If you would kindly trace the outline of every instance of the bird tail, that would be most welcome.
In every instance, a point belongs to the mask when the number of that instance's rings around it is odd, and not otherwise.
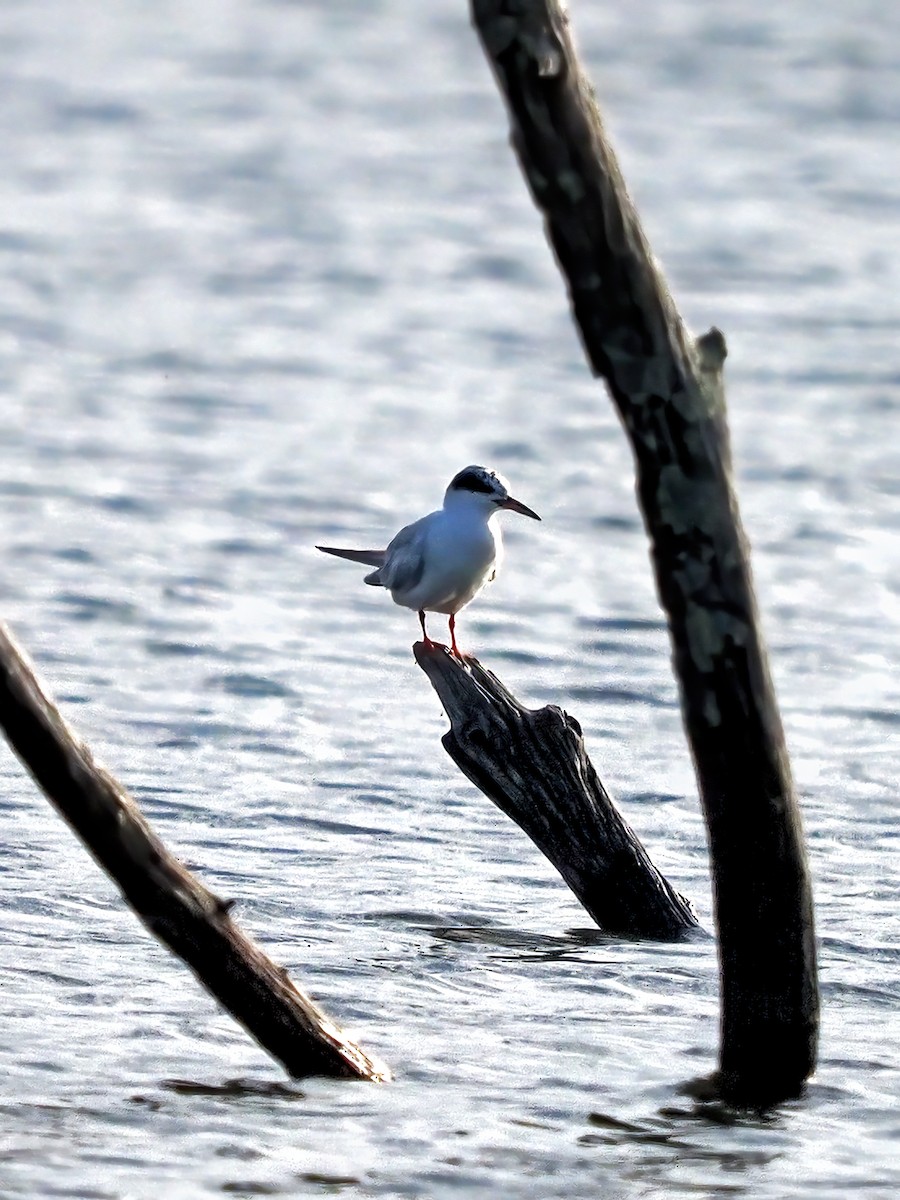
[[[366,565],[381,568],[385,560],[385,550],[362,550],[317,546],[318,550],[335,556]],[[380,586],[381,581],[377,577],[379,572],[377,570],[365,577],[365,582]]]

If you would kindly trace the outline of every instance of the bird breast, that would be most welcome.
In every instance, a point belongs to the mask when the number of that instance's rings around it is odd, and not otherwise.
[[[444,519],[434,523],[425,542],[421,577],[412,586],[391,588],[391,594],[397,604],[417,610],[454,614],[467,605],[495,573],[502,554],[502,544],[499,532],[487,521],[458,523]]]

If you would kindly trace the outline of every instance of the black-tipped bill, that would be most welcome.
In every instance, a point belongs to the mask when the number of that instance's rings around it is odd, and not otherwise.
[[[510,510],[539,521],[541,520],[538,514],[519,501],[511,497],[507,497],[505,500],[497,502],[499,507]]]

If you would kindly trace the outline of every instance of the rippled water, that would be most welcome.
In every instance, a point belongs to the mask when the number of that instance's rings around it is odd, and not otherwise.
[[[587,374],[549,252],[506,143],[505,118],[461,2],[100,4],[18,0],[0,8],[0,387],[0,606],[81,733],[133,790],[165,839],[216,888],[239,899],[241,919],[344,1025],[398,1072],[390,1087],[289,1082],[128,914],[111,886],[5,751],[0,760],[0,1195],[8,1196],[350,1195],[888,1197],[899,1182],[897,873],[898,427],[900,279],[900,8],[859,0],[773,6],[735,0],[573,5],[573,18],[647,229],[690,323],[729,334],[729,394],[741,496],[809,838],[818,912],[824,1009],[821,1066],[805,1097],[765,1119],[715,1120],[679,1090],[715,1065],[717,1004],[714,942],[664,946],[602,938],[531,844],[456,772],[440,746],[441,707],[410,655],[416,618],[360,584],[360,571],[314,554],[313,541],[376,543],[439,500],[446,479],[470,460],[498,465],[545,524],[509,521],[505,574],[461,619],[461,640],[529,703],[562,702],[580,719],[596,764],[660,866],[711,922],[704,838],[622,436],[601,388]]]

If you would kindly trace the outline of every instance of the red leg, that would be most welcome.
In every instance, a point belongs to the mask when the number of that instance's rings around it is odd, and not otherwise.
[[[461,660],[463,656],[460,652],[457,645],[455,635],[455,614],[449,614],[449,630],[451,638],[451,650],[454,656]]]
[[[426,646],[430,648],[436,644],[428,637],[425,622],[425,614],[424,610],[419,610],[418,614],[422,630],[423,640]]]

